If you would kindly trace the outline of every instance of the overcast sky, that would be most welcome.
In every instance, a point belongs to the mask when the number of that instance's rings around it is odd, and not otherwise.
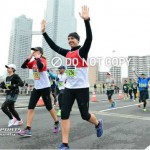
[[[81,37],[81,44],[82,46],[85,36],[85,30],[83,20],[79,17],[78,12],[82,9],[80,9],[83,4],[89,5],[90,9],[91,25],[93,33],[93,39],[92,46],[90,51],[89,56],[100,57],[104,58],[108,56],[115,56],[119,57],[123,56],[126,57],[129,55],[150,55],[150,0],[75,0],[75,15],[77,19],[77,30]],[[33,19],[33,30],[40,30],[40,23],[43,18],[44,14],[44,10],[46,9],[47,0],[1,0],[0,11],[0,15],[1,21],[0,26],[1,32],[0,40],[1,56],[0,61],[1,59],[0,68],[0,76],[3,75],[5,69],[3,65],[7,64],[8,59],[8,55],[10,36],[10,32],[13,19],[23,14],[27,17]],[[42,36],[36,37],[34,35],[33,42],[33,46],[41,44]],[[127,69],[125,64],[124,66],[123,77],[127,76]],[[108,71],[109,68],[102,66],[100,71]],[[111,52],[115,49],[115,53]]]

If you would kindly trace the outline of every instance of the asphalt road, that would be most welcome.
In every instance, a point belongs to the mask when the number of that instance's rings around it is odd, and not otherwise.
[[[104,133],[101,138],[97,138],[94,126],[87,122],[82,120],[79,113],[76,103],[74,105],[70,116],[71,122],[71,128],[69,145],[71,149],[144,149],[150,145],[150,104],[148,100],[147,112],[143,112],[142,110],[137,107],[138,101],[134,102],[130,100],[116,100],[117,104],[117,109],[108,109],[109,104],[106,100],[106,95],[97,95],[98,102],[90,102],[90,112],[93,112],[98,118],[102,118],[104,123]],[[20,96],[16,105],[24,108],[16,108],[24,122],[24,125],[16,129],[12,128],[8,130],[7,125],[8,119],[0,109],[0,149],[58,149],[58,146],[61,142],[61,132],[57,134],[52,133],[53,121],[51,117],[44,107],[40,107],[36,108],[35,112],[35,116],[32,127],[32,137],[28,138],[22,138],[15,134],[15,130],[19,130],[24,128],[26,121],[27,107],[22,107],[27,105],[29,97],[27,96]],[[0,106],[4,98],[0,97]],[[7,131],[4,132],[4,127]]]

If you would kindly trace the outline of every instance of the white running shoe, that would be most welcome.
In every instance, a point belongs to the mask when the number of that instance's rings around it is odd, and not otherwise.
[[[10,127],[14,125],[14,119],[12,119],[8,121],[8,127]]]
[[[23,120],[21,119],[19,122],[17,119],[13,125],[16,126],[21,126],[23,124]]]

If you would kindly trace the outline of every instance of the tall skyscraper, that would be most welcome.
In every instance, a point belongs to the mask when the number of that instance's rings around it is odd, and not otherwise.
[[[99,68],[99,64],[97,63],[93,66],[92,67],[89,63],[88,68],[89,66],[88,70],[89,68],[88,73],[89,82],[90,86],[94,86],[95,82],[97,85],[98,81],[98,76]]]
[[[45,13],[46,25],[46,31],[49,36],[53,39],[55,43],[64,48],[66,48],[70,49],[68,45],[67,38],[68,34],[71,32],[76,32],[76,20],[74,15],[75,1],[73,0],[47,0],[47,9]],[[47,58],[48,64],[49,67],[53,68],[51,61],[53,57],[59,57],[64,61],[63,57],[62,57],[55,52],[51,50],[49,46],[47,44],[43,38],[43,42],[44,54]]]
[[[10,41],[9,51],[8,64],[12,63],[16,65],[17,66],[17,70],[16,73],[18,73],[22,79],[23,80],[27,80],[25,79],[29,78],[29,71],[24,69],[21,69],[21,66],[22,64],[30,53],[31,51],[32,34],[32,26],[33,20],[28,18],[27,19],[25,15],[23,15],[19,17],[14,19],[12,25]]]
[[[98,72],[98,81],[101,83],[105,83],[106,81],[107,76],[107,72]]]
[[[110,73],[111,71],[112,76],[114,79],[117,85],[117,86],[121,86],[121,67],[118,67],[114,66],[110,68]]]
[[[134,74],[132,70],[133,66],[134,67],[138,75],[139,73],[139,76],[142,72],[146,72],[148,77],[149,75],[150,77],[150,56],[148,55],[146,56],[129,56],[128,59],[131,59],[129,63],[128,72],[128,77],[131,78],[137,78]]]

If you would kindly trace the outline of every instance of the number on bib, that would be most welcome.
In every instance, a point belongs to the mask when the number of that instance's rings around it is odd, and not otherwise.
[[[40,78],[40,73],[36,70],[37,71],[33,71],[33,75],[35,80],[39,80]]]

